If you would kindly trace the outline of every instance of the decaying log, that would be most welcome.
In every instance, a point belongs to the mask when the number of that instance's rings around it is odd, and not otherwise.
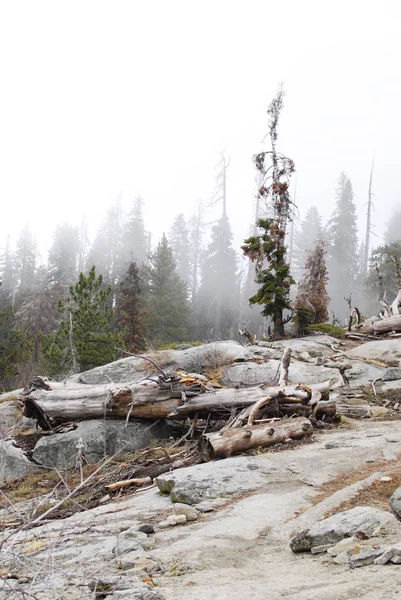
[[[267,447],[290,440],[296,440],[311,435],[313,428],[311,422],[305,418],[295,418],[271,424],[265,424],[237,429],[230,429],[221,434],[220,432],[204,435],[199,442],[199,449],[204,460],[212,460],[218,458],[225,458],[243,452],[260,447]]]
[[[136,478],[119,481],[105,486],[109,491],[115,491],[115,490],[127,487],[134,486],[134,485],[138,487],[145,485],[148,485],[152,483],[151,477],[144,477],[142,478]]]
[[[37,419],[39,425],[46,430],[54,429],[59,423],[65,421],[100,418],[127,419],[153,419],[168,418],[183,419],[198,413],[200,417],[211,413],[220,414],[234,408],[241,409],[252,406],[258,401],[274,397],[284,404],[299,403],[307,405],[314,391],[320,391],[324,397],[328,396],[329,382],[308,386],[265,387],[261,386],[241,389],[224,389],[213,392],[202,393],[199,385],[184,385],[173,381],[148,388],[137,384],[128,384],[117,390],[115,384],[93,386],[81,385],[70,388],[57,385],[54,390],[32,389],[23,398],[25,416]]]
[[[401,315],[398,314],[384,319],[379,321],[375,321],[372,325],[373,330],[379,334],[386,333],[394,331],[401,331]]]
[[[325,382],[320,384],[314,384],[309,387],[305,386],[267,387],[262,386],[242,389],[224,389],[214,392],[203,394],[195,398],[189,399],[186,403],[179,406],[168,416],[176,418],[182,418],[190,415],[196,412],[203,413],[215,412],[223,409],[227,410],[234,407],[243,408],[254,404],[260,400],[268,398],[279,397],[288,400],[288,397],[292,397],[297,398],[307,404],[314,390],[320,391],[327,396],[329,389],[329,382]]]
[[[400,314],[399,307],[400,302],[401,304],[401,289],[399,289],[396,297],[393,302],[391,306],[391,309],[393,316],[398,315]]]
[[[146,387],[136,384],[126,384],[123,388],[117,389],[115,384],[100,385],[94,386],[84,385],[76,386],[71,389],[59,387],[50,390],[36,389],[31,391],[22,398],[24,405],[24,415],[31,418],[35,418],[43,429],[52,429],[59,421],[83,420],[101,418],[126,418],[129,412],[131,419],[154,419],[165,418],[183,402],[183,394],[187,398],[200,393],[200,385],[188,386],[174,383],[162,384],[155,387]]]

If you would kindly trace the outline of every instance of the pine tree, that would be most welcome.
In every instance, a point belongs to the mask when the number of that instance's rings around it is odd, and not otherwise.
[[[136,262],[131,262],[125,275],[118,285],[116,304],[115,319],[123,333],[122,333],[126,349],[133,353],[138,353],[146,349],[145,329],[143,318],[141,303],[141,297],[142,291],[140,274]]]
[[[78,256],[79,246],[79,239],[77,230],[68,223],[65,223],[57,227],[53,237],[53,241],[49,251],[48,260],[49,279],[56,296],[63,297],[68,291],[70,286],[76,281],[77,275]]]
[[[43,336],[51,334],[57,328],[57,316],[55,312],[56,298],[53,286],[50,281],[49,273],[46,268],[42,266],[37,271],[32,285],[30,291],[26,295],[22,304],[16,314],[16,318],[19,324],[26,329],[29,339],[33,342],[34,348],[34,352],[32,358],[32,366],[37,365],[39,361]]]
[[[44,348],[44,355],[50,362],[55,373],[63,373],[80,370],[84,371],[97,366],[113,361],[116,357],[116,348],[121,340],[121,336],[112,329],[113,312],[108,306],[111,287],[104,289],[102,275],[97,276],[94,265],[86,277],[82,272],[76,285],[70,287],[69,296],[66,301],[59,300],[59,308],[62,318],[59,328],[55,334],[47,338]]]
[[[310,311],[310,317],[309,322],[314,323],[325,323],[328,319],[328,309],[329,297],[327,293],[328,273],[326,265],[325,256],[326,252],[322,240],[318,239],[315,243],[314,247],[309,253],[306,262],[304,275],[298,287],[298,291],[295,303],[295,307],[299,315],[304,310]]]
[[[159,345],[165,342],[181,342],[188,339],[188,333],[190,313],[190,309],[187,299],[187,286],[178,275],[172,251],[169,246],[165,234],[158,245],[156,251],[150,256],[150,263],[146,270],[148,278],[148,285],[146,303],[146,316],[145,321],[150,339],[154,345]]]
[[[181,213],[175,219],[169,234],[168,237],[168,243],[173,252],[173,256],[177,266],[177,271],[181,279],[187,283],[188,283],[190,274],[189,259],[189,231],[183,214]]]
[[[32,344],[28,338],[27,331],[17,323],[11,306],[3,308],[0,312],[0,386],[3,390],[13,388],[13,382],[14,378],[18,373],[19,367],[30,359],[32,352]]]
[[[37,251],[36,242],[34,237],[28,226],[25,226],[17,240],[15,256],[15,261],[17,280],[18,281],[16,293],[16,299],[15,303],[18,308],[21,305],[26,295],[30,290],[34,280],[35,270],[37,259]]]
[[[232,246],[232,234],[228,217],[224,214],[212,228],[211,241],[206,250],[202,271],[202,280],[196,303],[199,312],[200,332],[200,338],[219,340],[232,337],[234,328],[239,325],[236,321],[238,316],[237,306],[239,306],[239,288],[237,274],[236,254]]]
[[[333,310],[341,320],[347,318],[348,310],[344,298],[355,292],[358,272],[358,246],[356,212],[356,207],[353,201],[353,194],[352,185],[346,174],[342,173],[339,178],[336,193],[336,205],[327,229],[327,233],[329,241],[328,253],[329,257],[328,263],[329,277],[329,293]]]
[[[201,265],[203,260],[204,250],[203,242],[204,234],[204,224],[202,216],[203,212],[203,202],[199,199],[197,202],[196,211],[189,220],[189,257],[190,269],[189,286],[192,305],[194,304],[196,299],[200,284]]]
[[[377,247],[372,253],[370,263],[370,267],[366,281],[367,295],[367,304],[371,312],[376,312],[379,306],[379,302],[385,293],[389,302],[397,295],[398,290],[401,286],[401,241]]]
[[[112,292],[119,277],[124,270],[123,251],[123,228],[121,200],[119,196],[109,209],[108,209],[105,222],[100,228],[90,249],[86,258],[87,269],[94,265],[99,273],[103,276],[105,283],[112,286]]]
[[[294,239],[293,256],[291,264],[291,273],[297,283],[301,279],[307,258],[308,258],[308,254],[313,248],[316,242],[322,235],[322,220],[316,206],[311,206],[306,213],[305,217],[301,222],[299,227],[294,233]]]
[[[260,285],[258,291],[248,300],[252,304],[258,304],[263,306],[262,315],[273,318],[273,335],[278,336],[284,336],[284,311],[290,308],[290,287],[294,282],[290,274],[290,266],[286,259],[286,247],[285,243],[287,223],[290,219],[292,202],[289,195],[289,179],[294,170],[294,162],[276,151],[278,121],[283,105],[283,91],[281,87],[268,108],[269,122],[269,131],[272,150],[260,153],[254,157],[254,161],[261,178],[261,183],[258,193],[261,200],[265,201],[267,210],[272,216],[268,218],[259,219],[257,225],[261,232],[247,239],[242,247],[245,255],[256,264],[256,280]],[[271,160],[266,162],[267,157]]]
[[[147,263],[148,251],[148,235],[145,230],[143,214],[143,210],[144,202],[140,196],[138,196],[133,203],[132,209],[128,216],[124,229],[123,254],[124,263],[135,261],[139,267],[143,263]]]
[[[7,236],[7,240],[6,245],[0,257],[0,276],[1,280],[0,297],[0,309],[4,308],[9,305],[14,306],[14,301],[17,284],[17,276],[15,258],[14,254],[11,249],[11,245],[10,236]]]
[[[387,223],[386,229],[384,235],[384,241],[386,246],[395,242],[401,242],[401,208],[399,208],[395,211],[394,211],[391,218]]]

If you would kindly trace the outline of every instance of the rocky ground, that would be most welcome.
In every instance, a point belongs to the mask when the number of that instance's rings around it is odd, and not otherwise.
[[[2,583],[1,598],[79,599],[106,598],[110,600],[201,600],[212,597],[224,600],[295,598],[299,600],[392,599],[401,596],[401,565],[392,563],[401,555],[401,523],[397,518],[398,500],[389,503],[391,495],[401,484],[401,420],[397,419],[401,384],[396,372],[401,354],[401,341],[385,340],[342,349],[352,357],[351,388],[342,387],[338,371],[333,369],[333,393],[337,395],[339,405],[364,412],[364,419],[345,419],[339,427],[314,433],[311,441],[248,456],[239,456],[185,468],[160,476],[152,488],[74,515],[66,519],[49,521],[20,531],[9,526],[12,519],[19,520],[18,513],[28,514],[39,500],[1,510],[0,520],[3,524],[0,564]],[[290,375],[297,380],[300,372],[322,377],[329,369],[316,363],[334,353],[333,349],[310,340],[290,340],[296,360],[290,368]],[[280,348],[278,344],[261,352],[262,362],[251,360],[259,350],[237,350],[245,360],[235,362],[220,376],[234,378],[233,372],[240,367],[250,371],[253,385],[256,371],[266,365],[273,372],[276,368],[270,361],[278,360]],[[361,392],[365,384],[378,377],[386,380],[377,383],[377,397]],[[387,361],[387,369],[358,359]],[[272,354],[268,363],[263,362],[264,352]],[[114,365],[108,371],[115,369],[122,374],[122,366]],[[313,552],[294,552],[302,546]],[[324,522],[332,514],[337,521]],[[354,507],[371,507],[360,512]],[[101,375],[87,374],[88,379]],[[373,416],[377,408],[385,409]]]

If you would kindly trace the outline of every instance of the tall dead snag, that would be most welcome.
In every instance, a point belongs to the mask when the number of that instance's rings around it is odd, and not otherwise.
[[[371,220],[371,214],[373,206],[372,199],[372,182],[374,166],[374,160],[372,160],[372,165],[370,174],[368,194],[367,215],[366,227],[364,248],[363,265],[363,274],[366,278],[368,272],[369,252],[370,243],[371,227],[372,229]]]
[[[276,150],[278,120],[283,106],[284,93],[281,87],[268,109],[271,150],[259,153],[254,158],[255,165],[261,177],[261,184],[258,191],[258,197],[266,204],[266,212],[271,215],[267,218],[258,219],[257,223],[260,233],[247,239],[242,247],[243,253],[256,263],[256,282],[262,285],[255,294],[249,300],[250,304],[258,304],[263,306],[262,315],[272,317],[274,326],[273,333],[274,337],[282,337],[284,333],[284,324],[291,319],[284,319],[283,312],[291,308],[289,294],[291,284],[295,283],[290,274],[290,266],[286,259],[286,248],[285,241],[287,224],[291,217],[292,203],[289,193],[289,180],[295,169],[293,161],[280,153]]]

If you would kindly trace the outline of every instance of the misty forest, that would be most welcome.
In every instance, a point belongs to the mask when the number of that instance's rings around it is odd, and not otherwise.
[[[264,149],[253,157],[256,186],[254,197],[243,201],[253,204],[253,226],[244,223],[242,247],[235,246],[230,223],[231,202],[227,184],[231,170],[236,168],[226,150],[216,159],[214,196],[193,202],[191,217],[172,213],[172,223],[158,241],[152,233],[152,223],[144,220],[146,197],[136,196],[129,211],[124,209],[119,195],[112,201],[95,236],[89,240],[87,222],[83,221],[79,228],[64,221],[55,229],[47,256],[42,256],[33,231],[28,225],[23,227],[15,240],[9,236],[0,254],[0,383],[2,391],[17,388],[37,373],[53,377],[61,377],[98,366],[128,355],[218,340],[235,339],[241,342],[299,336],[315,331],[334,333],[370,317],[385,314],[401,286],[401,205],[390,214],[383,239],[374,236],[374,216],[375,162],[366,165],[366,197],[354,198],[351,173],[340,172],[331,198],[322,198],[322,202],[332,206],[332,216],[324,223],[318,206],[312,205],[302,214],[296,205],[296,166],[280,143],[280,122],[285,118],[284,91],[280,88],[267,109]],[[358,220],[363,212],[365,226],[358,229]]]

